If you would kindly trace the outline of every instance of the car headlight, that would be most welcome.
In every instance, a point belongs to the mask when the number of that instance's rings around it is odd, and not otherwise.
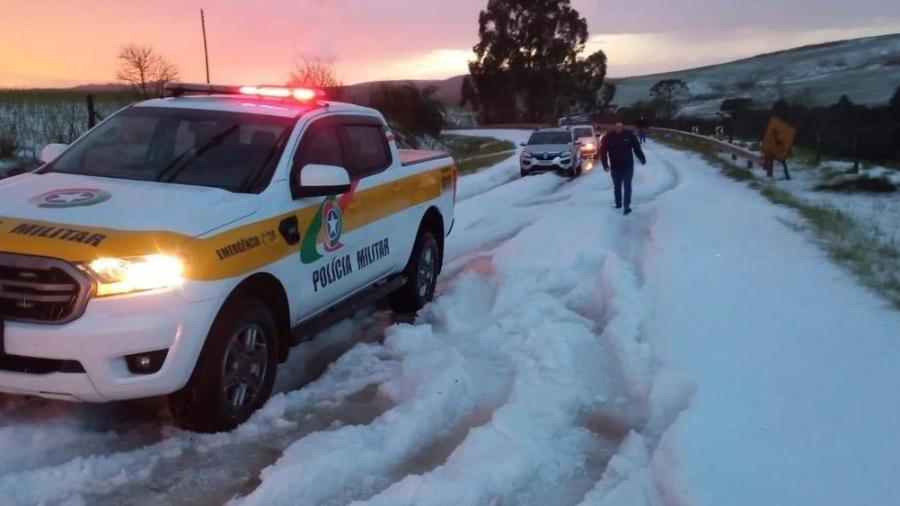
[[[592,143],[587,143],[583,145],[582,146],[582,150],[590,151],[595,149],[595,145]]]
[[[522,158],[524,158],[529,159],[533,157],[532,153],[531,153],[527,151],[523,151],[522,154]]]
[[[154,254],[136,257],[124,258],[99,258],[81,266],[96,282],[96,296],[100,297],[125,294],[142,291],[167,288],[179,286],[183,281],[184,262],[179,258],[174,256],[161,254]]]

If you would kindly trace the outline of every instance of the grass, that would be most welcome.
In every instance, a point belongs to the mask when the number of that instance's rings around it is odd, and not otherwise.
[[[790,193],[754,176],[750,171],[736,166],[721,158],[712,146],[696,141],[688,141],[672,138],[667,138],[660,141],[674,148],[696,152],[712,165],[721,169],[724,175],[736,181],[746,183],[749,187],[758,191],[772,203],[794,209],[804,220],[804,228],[835,262],[849,270],[867,286],[890,301],[896,309],[900,309],[900,244],[885,241],[883,232],[859,223],[846,214],[826,206],[810,204]]]
[[[486,137],[473,137],[448,134],[443,134],[440,139],[450,152],[456,161],[461,174],[473,173],[501,162],[513,156],[516,146],[513,142]]]
[[[457,166],[460,174],[470,174],[494,165],[510,158],[514,154],[510,153],[497,153],[478,158],[460,161],[458,161]]]

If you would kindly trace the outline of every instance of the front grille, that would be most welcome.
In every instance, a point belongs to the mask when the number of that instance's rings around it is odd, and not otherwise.
[[[10,355],[0,355],[0,371],[15,372],[36,375],[44,375],[54,373],[84,373],[85,371],[81,363],[77,361],[48,359]]]
[[[81,316],[85,308],[91,288],[91,283],[88,277],[70,264],[61,260],[50,258],[0,253],[0,319],[26,322],[58,324],[69,322]]]

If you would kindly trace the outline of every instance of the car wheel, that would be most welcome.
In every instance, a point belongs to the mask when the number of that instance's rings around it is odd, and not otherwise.
[[[418,236],[408,265],[405,271],[408,281],[405,285],[390,295],[388,299],[392,310],[399,313],[415,313],[432,300],[434,293],[441,260],[441,253],[437,242],[433,234],[429,231],[423,229]]]
[[[244,422],[270,398],[276,375],[278,360],[278,336],[277,325],[270,309],[259,299],[249,297],[230,302],[224,306],[211,329],[194,371],[186,386],[168,397],[170,410],[177,425],[191,431],[211,433],[231,430]]]

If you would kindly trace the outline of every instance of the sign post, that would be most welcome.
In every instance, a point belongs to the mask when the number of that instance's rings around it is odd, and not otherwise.
[[[797,131],[795,127],[777,117],[773,117],[770,121],[766,131],[762,146],[762,151],[764,162],[768,176],[773,178],[773,169],[774,161],[776,160],[782,163],[786,179],[790,181],[790,175],[787,166],[786,161],[789,157],[797,134]]]

